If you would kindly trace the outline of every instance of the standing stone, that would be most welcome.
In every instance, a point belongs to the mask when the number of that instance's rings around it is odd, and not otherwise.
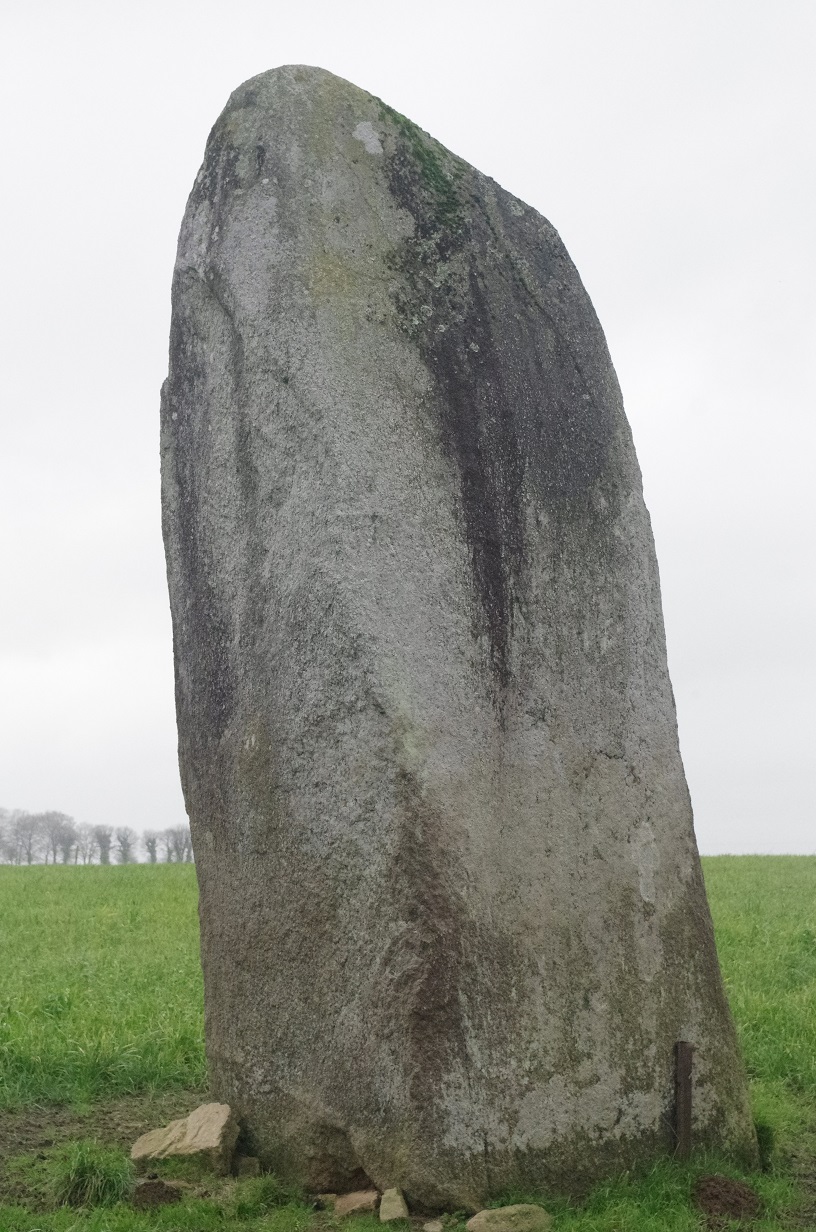
[[[184,217],[174,278],[170,368],[161,406],[164,526],[174,630],[180,763],[200,879],[207,1046],[214,1095],[234,1107],[262,1164],[315,1190],[400,1187],[413,1207],[475,1210],[501,1191],[577,1185],[671,1150],[673,1044],[681,1038],[695,1047],[694,1141],[750,1159],[755,1146],[741,1061],[721,983],[678,744],[651,530],[619,389],[596,314],[557,233],[546,220],[371,95],[319,69],[288,66],[241,85],[214,127]]]

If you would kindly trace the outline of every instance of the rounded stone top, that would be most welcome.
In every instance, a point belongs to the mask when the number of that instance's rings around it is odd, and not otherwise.
[[[378,104],[379,100],[356,85],[318,66],[292,64],[275,67],[246,80],[232,92],[221,117],[237,109],[271,110],[278,107],[287,99],[296,99],[307,107],[318,97],[325,99],[330,96],[337,105],[346,102]]]

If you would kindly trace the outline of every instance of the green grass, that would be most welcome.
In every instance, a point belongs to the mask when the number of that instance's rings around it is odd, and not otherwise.
[[[89,1103],[125,1093],[197,1086],[204,1078],[201,981],[198,959],[195,876],[192,867],[0,868],[0,1106],[23,1107],[50,1100]],[[786,1226],[782,1213],[798,1202],[789,1160],[796,1149],[814,1152],[816,1124],[816,857],[717,857],[703,861],[723,970],[749,1073],[755,1114],[762,1125],[771,1171],[748,1178],[765,1201],[766,1213],[753,1227],[759,1232],[777,1232]],[[267,1177],[222,1183],[221,1189],[154,1212],[140,1213],[122,1204],[106,1208],[42,1210],[0,1208],[0,1232],[305,1232],[334,1226]],[[702,1227],[689,1197],[695,1177],[714,1170],[737,1174],[721,1159],[696,1158],[685,1168],[666,1160],[640,1176],[628,1175],[598,1188],[582,1206],[547,1199],[557,1232],[691,1232]],[[42,1158],[25,1157],[11,1167],[53,1182],[58,1150]],[[342,1232],[372,1232],[380,1226],[374,1217],[343,1221]]]
[[[57,1206],[68,1205],[78,1207],[112,1206],[126,1200],[132,1188],[134,1177],[134,1166],[128,1157],[120,1150],[91,1141],[81,1141],[68,1143],[57,1149],[50,1158],[47,1175],[49,1196]]]
[[[85,1103],[130,1092],[199,1085],[205,1080],[201,979],[196,912],[197,890],[194,868],[185,865],[0,868],[0,1109],[47,1102]]]
[[[434,203],[437,224],[440,229],[449,229],[454,232],[460,229],[463,221],[462,208],[457,191],[457,182],[461,177],[461,171],[448,172],[443,164],[445,159],[455,165],[460,160],[455,160],[434,139],[406,117],[378,99],[381,119],[390,119],[401,136],[416,168],[419,180]]]
[[[744,856],[707,858],[703,863],[722,970],[749,1075],[755,1120],[769,1127],[776,1142],[784,1148],[793,1146],[807,1124],[816,1121],[816,857],[778,857]]]
[[[159,1208],[152,1212],[137,1212],[123,1204],[114,1207],[88,1210],[62,1209],[45,1215],[18,1208],[0,1208],[0,1229],[4,1232],[158,1232],[283,1232],[306,1232],[314,1222],[313,1210],[304,1204],[291,1204],[249,1219],[230,1213],[230,1208],[215,1200],[192,1199],[180,1204]],[[343,1232],[377,1232],[382,1225],[370,1218],[363,1229],[361,1219],[343,1223]]]

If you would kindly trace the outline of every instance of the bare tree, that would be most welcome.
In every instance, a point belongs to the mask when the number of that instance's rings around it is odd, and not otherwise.
[[[118,864],[126,864],[136,862],[134,847],[138,837],[134,830],[129,827],[118,827],[115,832],[115,838],[116,848],[115,857]]]
[[[45,855],[45,863],[49,863],[49,855],[52,863],[56,863],[59,852],[62,850],[66,836],[73,828],[73,819],[66,814],[56,811],[49,811],[39,815]],[[63,863],[69,862],[64,858]]]
[[[70,816],[53,809],[42,813],[30,813],[24,810],[10,810],[0,808],[0,861],[29,865],[40,862],[55,863],[60,855],[63,865],[77,859],[79,854],[78,841],[79,829]]]
[[[99,854],[99,863],[105,865],[109,865],[111,861],[110,856],[113,834],[113,827],[102,825],[96,825],[93,829],[95,839]]]
[[[149,830],[144,832],[142,839],[143,845],[148,857],[148,862],[155,864],[158,858],[157,847],[158,849],[159,835],[156,831]]]
[[[76,827],[75,862],[81,861],[85,865],[93,863],[97,848],[97,840],[94,827],[86,823],[82,823]]]
[[[65,866],[73,860],[76,864],[77,831],[77,827],[71,818],[67,818],[60,832],[59,844],[62,862]]]
[[[168,829],[159,833],[158,838],[158,842],[162,846],[164,862],[172,862],[174,858],[174,842],[172,829]]]
[[[192,858],[192,846],[189,826],[181,825],[167,830],[169,848],[172,852],[172,858],[177,862],[190,862]]]
[[[43,833],[41,816],[20,811],[14,815],[11,827],[11,831],[15,854],[14,862],[18,864],[24,863],[30,865],[38,861],[40,853],[43,849]]]
[[[0,813],[0,861],[3,862],[13,863],[15,855],[15,846],[12,835],[12,819],[13,815],[12,811],[3,809]]]
[[[41,827],[41,838],[45,864],[49,864],[49,857],[53,857],[51,862],[56,863],[59,849],[59,833],[61,826],[61,814],[54,812],[48,812],[39,815]]]
[[[181,832],[181,840],[179,848],[181,853],[180,857],[185,862],[193,862],[193,851],[191,833],[189,825],[185,825],[178,828]]]

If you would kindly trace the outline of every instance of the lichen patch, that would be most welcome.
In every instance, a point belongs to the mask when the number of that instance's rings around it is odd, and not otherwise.
[[[370,121],[363,121],[356,126],[353,132],[354,138],[361,142],[368,153],[375,155],[383,155],[383,147],[379,137]]]

